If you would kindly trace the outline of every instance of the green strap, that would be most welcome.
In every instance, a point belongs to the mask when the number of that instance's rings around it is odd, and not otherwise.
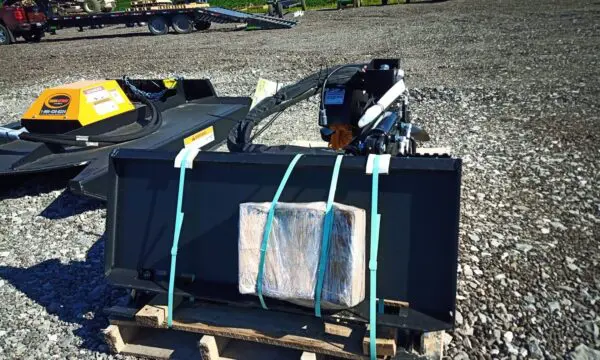
[[[182,211],[182,203],[184,188],[186,164],[188,155],[191,148],[189,148],[184,150],[185,152],[182,157],[180,165],[179,185],[178,189],[177,206],[173,242],[171,250],[171,262],[168,295],[168,316],[167,321],[169,329],[172,325],[173,299],[175,276],[176,266],[176,260],[178,249],[178,244],[180,236],[184,215]]]
[[[330,237],[333,225],[333,203],[337,186],[337,182],[341,163],[344,155],[338,155],[335,162],[330,187],[326,208],[320,258],[318,269],[318,274],[315,295],[315,316],[321,317],[321,300],[322,290],[329,252],[329,245]]]
[[[376,360],[376,304],[377,300],[376,296],[377,264],[377,258],[379,238],[379,232],[381,216],[378,212],[378,189],[379,167],[379,155],[375,155],[373,159],[372,182],[372,197],[371,201],[372,205],[371,213],[370,256],[369,266],[370,274],[370,360]],[[383,304],[383,298],[380,303]]]
[[[296,154],[295,156],[288,166],[270,206],[268,214],[260,250],[260,259],[257,280],[257,292],[261,305],[264,309],[268,309],[264,301],[262,291],[265,259],[267,246],[270,234],[275,211],[275,207],[284,188],[293,169],[298,161],[302,156],[302,154]]]

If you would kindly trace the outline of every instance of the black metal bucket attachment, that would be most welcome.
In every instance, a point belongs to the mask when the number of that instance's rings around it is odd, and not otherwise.
[[[381,223],[377,278],[377,294],[379,298],[408,303],[408,307],[377,315],[377,324],[419,331],[430,331],[453,328],[454,322],[456,286],[461,173],[461,160],[449,157],[391,158],[389,174],[379,176],[379,208]],[[293,155],[272,154],[200,152],[194,161],[193,169],[187,169],[183,205],[185,217],[179,242],[175,294],[231,304],[234,312],[235,305],[260,307],[257,296],[240,295],[238,291],[238,232],[239,204],[245,202],[270,202]],[[106,277],[116,286],[156,292],[167,292],[180,169],[174,168],[175,153],[142,150],[120,149],[111,154],[106,253]],[[321,155],[304,155],[297,164],[279,200],[283,202],[304,202],[323,201],[327,198],[335,156]],[[347,156],[342,161],[335,201],[369,210],[371,205],[371,176],[365,173],[367,158]],[[348,310],[327,313],[326,318],[334,317],[361,322],[369,322],[368,291],[366,298],[360,305]],[[314,310],[268,299],[270,311],[296,312],[312,316]],[[365,274],[368,289],[368,270]]]

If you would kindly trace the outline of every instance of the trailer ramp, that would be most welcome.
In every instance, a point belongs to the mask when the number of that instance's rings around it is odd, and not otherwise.
[[[239,11],[216,7],[201,9],[198,15],[203,16],[202,20],[217,23],[233,23],[231,22],[245,23],[251,26],[266,29],[275,29],[290,28],[296,25],[295,21],[278,18],[257,14],[251,14]]]

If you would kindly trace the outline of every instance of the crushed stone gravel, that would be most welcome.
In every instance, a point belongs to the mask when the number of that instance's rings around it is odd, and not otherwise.
[[[44,88],[86,78],[186,76],[210,78],[221,95],[250,95],[259,77],[292,82],[326,65],[368,60],[373,57],[402,57],[411,93],[413,119],[430,133],[432,140],[426,146],[448,146],[464,161],[456,329],[444,338],[450,359],[600,359],[600,118],[600,3],[593,0],[451,0],[437,3],[423,3],[331,11],[308,11],[294,30],[240,32],[226,26],[184,36],[149,37],[145,28],[127,29],[117,26],[91,31],[63,30],[37,44],[21,43],[0,48],[0,124],[15,121]],[[126,293],[109,287],[103,279],[103,259],[105,211],[103,204],[64,192],[64,176],[36,178],[0,192],[0,358],[49,359],[130,358],[109,354],[99,331],[107,324],[102,308],[128,301]],[[318,141],[317,103],[315,99],[290,109],[256,141],[276,145],[297,139]]]

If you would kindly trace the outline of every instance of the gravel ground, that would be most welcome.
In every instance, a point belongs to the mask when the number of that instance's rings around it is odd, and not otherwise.
[[[451,146],[454,153],[464,159],[457,330],[447,337],[447,355],[453,359],[600,359],[600,146],[600,63],[600,3],[596,1],[453,0],[441,2],[306,13],[294,30],[241,32],[225,25],[205,33],[148,37],[145,29],[112,27],[86,32],[64,31],[37,44],[18,44],[0,49],[0,123],[15,121],[44,87],[84,78],[179,75],[211,78],[222,95],[250,95],[258,77],[292,81],[327,64],[363,61],[376,57],[402,57],[413,100],[413,114],[432,136],[431,146]],[[103,238],[105,211],[102,204],[65,193],[59,180],[45,178],[5,192],[0,202],[0,357],[32,359],[62,358],[111,358],[98,333],[107,324],[101,308],[125,301],[122,293],[107,287],[103,279]],[[294,107],[260,139],[273,144],[296,139],[301,132],[306,140],[318,139],[315,102]]]

